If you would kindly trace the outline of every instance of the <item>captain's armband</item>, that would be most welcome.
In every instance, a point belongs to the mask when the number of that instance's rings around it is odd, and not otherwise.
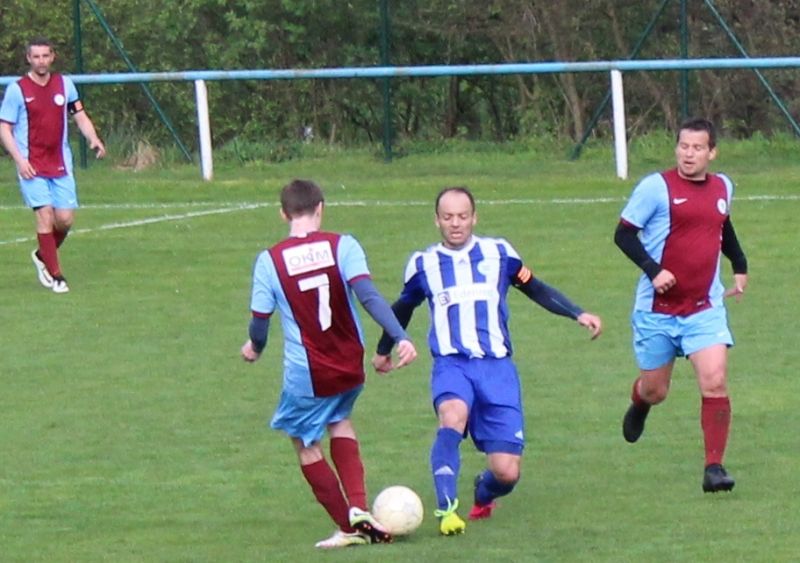
[[[67,110],[70,115],[74,115],[79,112],[84,110],[81,100],[77,100],[67,104]]]

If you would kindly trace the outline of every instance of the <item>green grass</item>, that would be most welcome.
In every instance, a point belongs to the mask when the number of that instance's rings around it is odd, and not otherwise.
[[[39,288],[28,255],[34,245],[31,213],[21,208],[10,162],[0,160],[0,378],[0,560],[25,562],[132,561],[471,561],[790,561],[800,553],[796,398],[798,393],[796,218],[800,213],[796,146],[766,150],[762,143],[723,145],[717,168],[729,172],[739,185],[733,218],[751,265],[751,285],[743,302],[729,305],[737,345],[730,354],[730,382],[735,416],[726,464],[739,481],[733,494],[701,494],[702,449],[697,388],[687,362],[678,363],[669,400],[653,412],[644,438],[633,447],[622,440],[619,425],[635,373],[628,320],[637,272],[611,242],[618,214],[634,181],[617,181],[607,149],[589,147],[580,161],[568,163],[562,155],[495,150],[412,154],[386,166],[370,151],[337,152],[273,165],[218,165],[214,183],[203,183],[195,166],[132,173],[101,164],[77,173],[83,207],[61,257],[72,291],[58,296]],[[376,283],[390,300],[396,297],[407,255],[437,239],[430,204],[443,185],[468,184],[479,198],[479,232],[508,237],[539,276],[605,319],[605,334],[595,343],[577,325],[544,312],[519,294],[511,296],[513,338],[525,396],[527,444],[521,482],[488,522],[470,523],[463,538],[437,537],[427,455],[436,424],[428,399],[429,359],[424,349],[427,311],[419,310],[410,329],[423,352],[416,365],[386,378],[372,375],[354,413],[373,495],[390,484],[407,484],[419,492],[429,513],[420,531],[396,544],[320,554],[312,546],[334,529],[303,481],[287,438],[266,428],[280,388],[281,335],[275,323],[267,352],[258,365],[245,365],[237,355],[247,330],[251,263],[258,251],[286,234],[275,205],[278,188],[294,176],[316,178],[327,190],[326,228],[353,233],[365,246]],[[631,146],[632,178],[671,164],[669,140],[645,140]],[[471,479],[484,462],[468,442],[462,448],[462,498],[469,504]],[[378,337],[375,325],[362,313],[370,351]],[[767,195],[782,199],[747,199]]]

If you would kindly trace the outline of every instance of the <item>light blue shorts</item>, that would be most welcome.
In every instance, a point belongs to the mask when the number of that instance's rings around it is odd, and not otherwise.
[[[676,357],[686,356],[710,346],[718,344],[733,345],[733,339],[727,324],[727,315],[724,307],[714,307],[686,317],[668,315],[644,311],[634,311],[632,316],[633,342],[634,351],[639,368],[645,370],[652,370],[665,365]]]
[[[51,178],[35,177],[29,180],[19,178],[20,190],[26,205],[31,208],[36,208],[46,206],[51,206],[57,209],[74,209],[78,207],[78,203],[75,180],[72,173],[58,178]]]
[[[351,390],[337,395],[326,397],[297,397],[282,391],[278,406],[270,424],[271,428],[283,431],[291,437],[301,439],[305,447],[321,440],[329,424],[339,422],[350,417],[354,405],[357,398],[363,390],[363,384]]]
[[[524,446],[524,419],[522,411],[520,383],[516,368],[511,358],[468,358],[461,356],[441,356],[434,358],[431,380],[431,390],[434,409],[446,399],[459,398],[467,404],[469,412],[467,429],[477,449],[485,453],[499,452],[520,455]]]

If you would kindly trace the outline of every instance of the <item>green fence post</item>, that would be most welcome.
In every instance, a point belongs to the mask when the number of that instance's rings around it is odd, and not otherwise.
[[[73,5],[73,21],[74,33],[75,55],[75,62],[76,74],[83,74],[84,70],[82,52],[81,14],[80,9],[80,0],[74,0]],[[87,145],[86,140],[83,135],[79,135],[79,160],[81,169],[86,169],[88,165],[87,158]],[[80,97],[83,97],[83,89],[81,85],[75,85]]]
[[[385,76],[382,80],[383,108],[383,135],[384,161],[389,163],[392,159],[392,124],[391,89],[391,79]],[[388,0],[380,0],[380,16],[381,20],[380,37],[380,48],[381,66],[385,67],[390,65],[389,45],[390,25]]]

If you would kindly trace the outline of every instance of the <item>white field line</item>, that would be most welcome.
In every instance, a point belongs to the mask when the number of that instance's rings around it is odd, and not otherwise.
[[[85,210],[100,209],[120,210],[135,209],[163,209],[205,207],[216,205],[221,207],[176,214],[172,213],[131,221],[110,223],[91,228],[73,229],[71,234],[83,234],[125,228],[131,228],[158,223],[184,220],[198,217],[223,214],[267,207],[277,207],[278,203],[240,202],[179,202],[175,203],[117,204],[91,204],[80,207]],[[480,205],[586,205],[625,202],[625,197],[600,197],[595,198],[508,199],[504,200],[477,200]],[[431,201],[387,201],[355,201],[333,202],[325,204],[331,207],[366,207],[370,206],[393,207],[407,207],[430,206]],[[734,201],[800,201],[800,195],[766,195],[736,197]],[[35,237],[29,236],[5,240],[0,240],[0,246],[32,242]],[[27,208],[21,206],[0,206],[0,211],[23,210]]]
[[[124,222],[110,223],[93,228],[73,229],[69,235],[82,234],[124,228],[128,228],[164,222],[174,221],[178,221],[197,217],[229,213],[243,210],[247,210],[276,205],[277,204],[241,204],[234,207],[228,207],[177,214],[170,214],[157,216],[143,219]],[[0,246],[18,243],[30,242],[36,239],[32,237],[19,237],[21,238],[0,241]]]

